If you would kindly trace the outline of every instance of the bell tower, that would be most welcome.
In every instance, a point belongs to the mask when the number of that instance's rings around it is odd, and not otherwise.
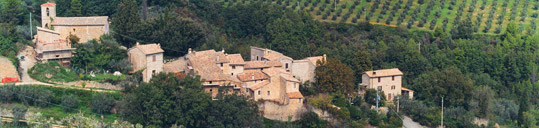
[[[41,5],[41,11],[42,23],[42,27],[45,28],[50,29],[51,27],[51,23],[54,18],[56,18],[56,10],[55,8],[56,4],[54,3],[47,2],[47,3]]]

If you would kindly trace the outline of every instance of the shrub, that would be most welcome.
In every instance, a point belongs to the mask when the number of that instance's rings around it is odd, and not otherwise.
[[[323,110],[328,110],[330,108],[331,102],[332,101],[330,96],[326,94],[319,94],[319,95],[312,97],[310,97],[306,100],[308,100],[308,104],[309,104],[315,107],[319,108]]]
[[[58,62],[52,61],[47,62],[49,63],[39,63],[37,64],[29,70],[29,73],[31,77],[39,81],[46,82],[69,82],[79,80],[79,76],[74,72],[72,72],[68,69],[64,67],[62,67]]]
[[[15,105],[15,107],[14,105],[12,109],[13,121],[16,123],[18,123],[20,120],[25,119],[25,115],[28,109],[26,106],[19,105]]]
[[[64,111],[71,112],[77,108],[78,108],[78,105],[80,101],[79,101],[78,97],[72,94],[68,94],[70,95],[64,95],[62,96],[62,100],[61,104],[64,110]]]
[[[337,18],[337,16],[335,15],[334,16],[333,14],[332,19],[334,22]]]
[[[103,93],[98,93],[93,96],[91,104],[92,105],[91,107],[92,111],[93,111],[100,114],[106,113],[110,113],[110,111],[114,105],[114,98]]]

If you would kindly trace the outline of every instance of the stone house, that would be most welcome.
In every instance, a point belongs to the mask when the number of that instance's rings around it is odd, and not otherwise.
[[[164,72],[181,73],[192,75],[199,75],[202,80],[204,90],[209,93],[214,97],[218,94],[220,88],[231,88],[229,94],[234,94],[243,95],[251,98],[256,101],[261,100],[274,101],[281,104],[293,104],[302,103],[303,97],[299,91],[300,81],[293,77],[292,73],[286,69],[287,63],[291,69],[292,59],[277,52],[267,54],[266,56],[259,56],[258,60],[244,61],[240,54],[227,54],[224,50],[220,51],[210,50],[200,51],[196,51],[189,49],[186,55],[164,65]]]
[[[402,87],[402,78],[403,74],[398,68],[395,68],[391,69],[384,69],[380,70],[368,71],[364,72],[362,76],[362,82],[361,86],[366,86],[363,88],[370,89],[375,89],[379,90],[384,91],[386,99],[387,100],[393,100],[394,97],[398,95],[407,95],[410,97],[408,98],[413,98],[413,91]],[[361,90],[359,91],[363,91],[365,90]]]
[[[160,44],[146,44],[142,45],[137,42],[135,46],[131,48],[129,48],[127,52],[129,61],[132,65],[133,71],[131,72],[135,72],[143,69],[142,73],[144,83],[145,82],[149,82],[153,75],[163,71],[163,54],[164,50],[160,48]]]
[[[75,49],[71,47],[71,43],[67,40],[59,38],[59,33],[56,31],[45,29],[38,27],[37,26],[38,35],[36,39],[35,48],[37,62],[41,62],[56,61],[63,66],[68,67],[70,64],[70,60],[72,56],[72,51]]]
[[[59,39],[67,39],[69,35],[75,35],[80,38],[79,42],[86,42],[93,39],[98,39],[101,35],[109,33],[109,27],[108,16],[102,16],[80,17],[56,17],[56,4],[47,2],[47,3],[41,5],[41,14],[42,28],[56,31],[59,35]]]
[[[299,81],[304,82],[309,81],[314,82],[314,72],[317,66],[317,61],[325,61],[326,59],[326,55],[321,56],[317,56],[305,58],[301,60],[294,60],[290,57],[286,56],[281,53],[268,49],[251,46],[250,48],[251,52],[251,61],[261,61],[280,62],[283,69],[287,72],[291,72],[295,78],[301,80]]]

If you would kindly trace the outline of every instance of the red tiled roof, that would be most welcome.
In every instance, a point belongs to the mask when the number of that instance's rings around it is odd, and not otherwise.
[[[47,2],[47,3],[40,5],[43,7],[47,6],[48,7],[53,7],[57,5],[55,3],[51,3]]]
[[[392,76],[396,76],[403,75],[403,74],[398,68],[394,68],[392,69],[386,69],[370,71],[366,71],[364,74],[366,74],[370,77],[377,77]]]
[[[262,81],[264,82],[257,83],[248,87],[246,87],[254,91],[255,90],[256,90],[264,86],[269,84],[269,81]]]
[[[230,64],[233,65],[245,65],[245,62],[242,57],[241,54],[232,54],[228,55],[228,57],[229,61],[230,59]]]
[[[293,77],[289,75],[281,74],[281,78],[282,78],[288,81],[296,82],[300,82],[300,81]]]
[[[237,76],[239,80],[244,82],[246,81],[250,81],[259,80],[268,79],[269,77],[265,74],[261,72],[251,72],[249,73],[244,73],[237,75]]]
[[[148,55],[149,54],[160,53],[164,52],[163,48],[162,50],[159,44],[147,44],[141,45],[137,43],[138,44],[134,47],[132,48],[137,48],[141,50],[144,54]]]
[[[295,99],[304,98],[302,94],[299,92],[287,92],[288,97],[291,99]]]
[[[92,16],[90,17],[57,17],[52,21],[51,25],[103,25],[108,24],[108,16]]]

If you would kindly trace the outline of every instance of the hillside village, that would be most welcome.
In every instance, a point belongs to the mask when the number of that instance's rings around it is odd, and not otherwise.
[[[350,127],[539,127],[538,90],[537,61],[537,49],[535,28],[524,30],[513,22],[508,23],[505,31],[497,35],[467,31],[470,26],[466,21],[451,24],[455,27],[447,31],[436,26],[436,30],[430,31],[422,27],[412,28],[400,25],[387,25],[369,22],[372,14],[385,15],[380,12],[371,12],[361,19],[362,11],[377,10],[378,6],[367,9],[354,9],[368,6],[374,2],[341,0],[289,1],[273,0],[255,1],[201,0],[155,1],[113,0],[109,1],[51,0],[38,1],[0,0],[0,86],[0,127],[223,127],[300,127],[311,128]],[[390,6],[394,9],[402,3],[422,5],[425,1],[377,1],[373,5]],[[339,16],[343,9],[359,14],[348,23],[348,15]],[[320,19],[317,11],[334,14],[333,20]],[[334,22],[336,15],[343,19],[340,23]],[[511,6],[520,6],[520,2],[510,2]],[[441,3],[430,1],[428,5],[437,5]],[[334,4],[334,9],[324,9]]]

